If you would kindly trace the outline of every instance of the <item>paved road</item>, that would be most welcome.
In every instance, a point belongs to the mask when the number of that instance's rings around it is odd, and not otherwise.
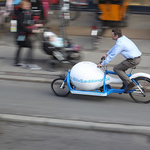
[[[54,118],[59,119],[63,119],[80,120],[92,122],[115,123],[124,124],[141,125],[145,125],[150,126],[150,112],[149,105],[135,103],[129,96],[128,94],[121,94],[123,95],[116,94],[112,94],[108,97],[83,96],[75,95],[70,94],[68,97],[59,97],[55,96],[53,92],[51,91],[50,84],[38,83],[24,82],[8,81],[2,80],[0,83],[0,93],[1,97],[0,106],[0,114],[9,114],[29,116],[40,116]]]
[[[2,122],[0,124],[0,141],[1,149],[4,150],[9,150],[7,149],[16,150],[42,150],[40,149],[49,150],[92,150],[128,150],[148,150],[150,149],[149,140],[149,136],[138,135],[132,134],[124,134],[108,132],[103,132],[84,130],[71,129],[45,126],[27,124],[23,123],[22,124],[18,123]]]
[[[49,96],[49,85],[47,89],[47,84],[42,84],[36,85],[36,92],[39,97],[41,101],[38,101],[38,109],[30,100],[30,96],[32,100],[36,102],[37,98],[35,95],[32,97],[32,93],[33,88],[29,86],[28,81],[27,83],[23,82],[20,86],[14,88],[14,85],[9,82],[10,87],[6,86],[8,84],[1,80],[1,85],[3,85],[1,88],[1,96],[3,105],[0,105],[1,109],[1,113],[7,113],[12,113],[11,111],[12,109],[14,114],[21,111],[21,115],[26,112],[25,105],[29,111],[31,108],[35,108],[30,112],[36,115],[37,111],[47,115],[43,110],[47,110],[48,113],[50,108],[54,111],[47,116],[54,115],[58,115],[55,117],[60,117],[70,119],[79,119],[78,117],[84,114],[81,119],[84,121],[84,119],[89,119],[89,116],[91,116],[91,121],[97,121],[97,117],[104,122],[114,122],[114,118],[117,123],[129,123],[138,125],[150,125],[149,120],[149,105],[140,105],[130,101],[132,100],[128,98],[127,99],[126,95],[112,95],[111,99],[103,98],[100,101],[98,97],[93,97],[91,102],[91,97],[85,96],[70,96],[65,99],[53,96]],[[43,82],[50,82],[52,77],[62,74],[62,71],[52,72],[45,70],[43,60],[48,60],[49,56],[45,54],[42,50],[38,48],[38,42],[34,45],[36,46],[34,55],[37,64],[42,66],[42,70],[37,71],[33,71],[18,67],[13,67],[13,60],[16,48],[16,45],[14,45],[14,40],[12,35],[9,34],[2,38],[1,37],[0,46],[0,78],[6,80],[10,79],[15,80]],[[140,16],[140,22],[138,17],[133,17],[134,21],[131,26],[126,30],[130,38],[134,30],[134,35],[138,34],[138,38],[132,37],[132,39],[140,49],[143,52],[142,61],[135,71],[136,72],[145,72],[150,74],[149,61],[149,56],[150,54],[149,49],[150,45],[149,38],[149,16]],[[95,62],[95,63],[99,62],[101,54],[105,53],[114,45],[114,41],[109,38],[104,38],[100,39],[100,46],[98,50],[92,50],[91,37],[87,36],[71,36],[74,42],[83,45],[83,52],[84,56],[82,60],[86,60]],[[110,63],[109,67],[110,71],[114,65],[119,62],[124,58],[120,55]],[[53,105],[46,105],[51,102],[55,104],[55,99],[58,102],[56,106],[57,110],[55,110]],[[136,131],[136,129],[140,130],[139,126],[138,127],[132,126],[127,129]],[[142,126],[142,128],[150,133],[149,126]],[[15,93],[19,90],[21,94],[18,98]],[[78,115],[74,115],[70,116],[69,113],[71,112],[75,114],[76,110]],[[23,52],[23,58],[26,57],[26,49]],[[125,129],[126,125],[122,125],[120,129]],[[20,97],[25,100],[20,104]],[[91,106],[94,107],[94,110],[90,111]],[[26,94],[25,91],[28,91],[31,95]],[[68,111],[66,116],[64,108]],[[18,103],[12,103],[11,99]],[[109,126],[108,124],[105,124],[105,128]],[[49,101],[50,97],[55,98]],[[23,85],[25,89],[21,89],[22,85]],[[119,128],[121,124],[117,125],[117,128]],[[17,116],[13,116],[13,119],[18,117]],[[2,114],[1,119],[5,116]],[[86,17],[84,19],[89,22]],[[33,118],[37,120],[41,118],[39,118]],[[96,127],[92,124],[92,128]],[[40,109],[41,105],[44,108]],[[20,118],[25,120],[25,117]],[[139,117],[142,119],[139,122]],[[26,97],[29,98],[27,102]],[[21,105],[22,109],[18,107]],[[146,37],[144,40],[141,38]],[[63,104],[65,100],[66,104]],[[32,90],[29,91],[30,87]],[[84,24],[88,22],[85,21]],[[83,26],[85,28],[83,24],[80,25]],[[44,107],[43,103],[44,102],[45,106]],[[73,108],[69,106],[74,106]],[[47,122],[49,120],[46,118]],[[110,36],[110,32],[108,29],[109,33]],[[91,124],[89,125],[90,129]],[[146,35],[142,33],[146,33]],[[46,99],[43,97],[47,97]],[[31,104],[30,106],[27,104]],[[102,114],[100,110],[103,112]],[[120,112],[118,115],[118,111]],[[46,101],[42,100],[45,99]],[[86,110],[86,112],[83,111]]]

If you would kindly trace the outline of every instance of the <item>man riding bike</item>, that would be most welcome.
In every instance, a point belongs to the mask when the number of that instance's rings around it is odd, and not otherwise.
[[[133,67],[139,64],[141,60],[141,54],[142,54],[135,44],[128,38],[124,35],[122,35],[122,32],[120,28],[114,28],[113,30],[112,28],[112,32],[111,36],[113,40],[116,40],[116,44],[105,54],[101,56],[105,58],[105,59],[102,63],[97,65],[97,67],[101,67],[106,65],[110,62],[120,53],[126,58],[126,59],[117,65],[113,68],[114,72],[118,75],[123,82],[123,87],[122,85],[121,89],[125,89],[125,94],[128,90],[129,92],[135,85],[129,77],[127,76],[125,71],[128,69]]]

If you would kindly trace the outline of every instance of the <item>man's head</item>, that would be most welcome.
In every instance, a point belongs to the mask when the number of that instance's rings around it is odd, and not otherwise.
[[[120,28],[114,28],[113,27],[111,36],[113,40],[116,40],[122,36],[122,32]]]

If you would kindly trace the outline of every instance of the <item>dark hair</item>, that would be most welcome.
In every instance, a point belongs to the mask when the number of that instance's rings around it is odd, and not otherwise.
[[[120,37],[122,36],[122,32],[120,28],[113,28],[112,31],[113,32],[114,32],[115,37],[117,34],[119,38]]]

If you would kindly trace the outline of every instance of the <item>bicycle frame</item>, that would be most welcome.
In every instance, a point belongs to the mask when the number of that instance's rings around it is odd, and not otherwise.
[[[112,93],[120,93],[118,94],[124,93],[125,89],[116,89],[112,88],[109,84],[106,84],[106,75],[109,74],[117,75],[116,73],[112,71],[107,71],[109,70],[105,69],[104,74],[103,86],[103,90],[102,92],[98,92],[98,91],[100,87],[97,89],[94,90],[96,91],[88,91],[82,90],[78,90],[74,89],[77,87],[73,88],[71,87],[70,78],[70,71],[67,72],[67,75],[64,81],[65,83],[66,81],[70,92],[73,94],[88,95],[103,96],[107,96]],[[128,77],[131,77],[132,73],[131,75],[132,69],[130,73],[131,74],[127,74]],[[127,93],[130,93],[134,90],[132,90]],[[115,82],[118,83],[120,82]]]

